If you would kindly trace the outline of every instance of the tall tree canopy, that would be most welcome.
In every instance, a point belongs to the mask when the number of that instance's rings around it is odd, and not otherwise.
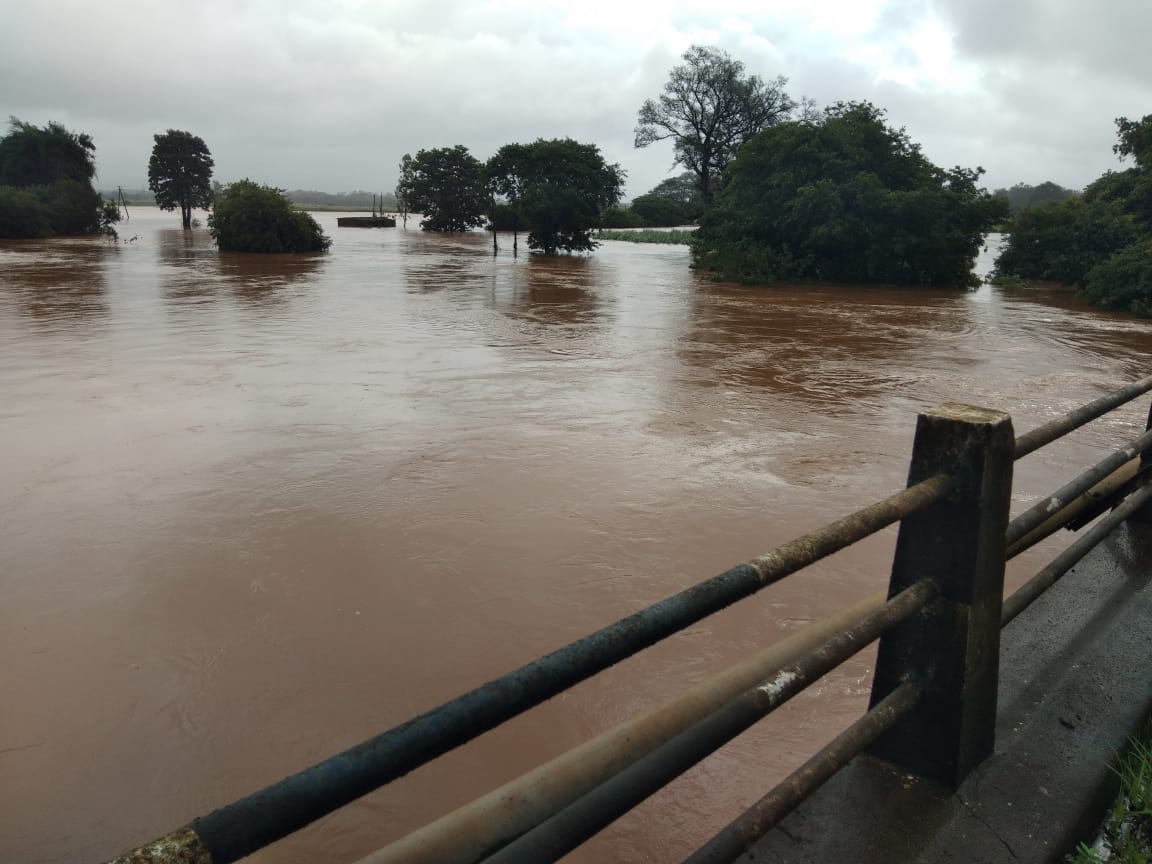
[[[802,279],[850,282],[964,286],[972,283],[971,266],[987,230],[1007,213],[1006,201],[976,187],[982,169],[941,169],[930,163],[903,130],[887,126],[882,111],[869,103],[841,103],[828,108],[819,122],[788,122],[763,131],[749,141],[729,167],[727,186],[702,219],[694,251],[696,264],[725,278],[751,282]]]
[[[528,246],[550,256],[559,252],[590,251],[597,245],[591,238],[591,229],[597,226],[604,210],[619,201],[625,174],[618,164],[606,164],[597,146],[566,139],[540,139],[531,144],[508,145],[500,150],[489,164],[490,181],[511,201],[516,200],[515,209],[529,231]]]
[[[462,145],[418,151],[415,157],[405,154],[400,165],[401,179],[397,189],[397,197],[404,209],[422,213],[424,217],[420,224],[423,231],[460,232],[483,224],[488,198],[482,164]]]
[[[672,139],[676,161],[692,172],[705,205],[709,205],[722,184],[722,172],[743,144],[761,130],[790,118],[797,105],[783,90],[788,80],[782,76],[766,83],[757,75],[745,75],[745,65],[720,49],[708,46],[692,46],[683,56],[684,63],[673,68],[663,93],[655,100],[648,99],[640,109],[635,134],[635,147],[640,148],[665,139]]]
[[[0,237],[29,237],[88,234],[103,231],[111,232],[111,223],[118,219],[118,210],[105,207],[91,184],[95,174],[95,146],[88,134],[71,132],[55,121],[41,128],[12,117],[8,134],[0,138]]]
[[[1117,128],[1118,140],[1112,149],[1121,159],[1132,156],[1138,169],[1152,170],[1152,115],[1147,115],[1136,122],[1124,117],[1117,118],[1115,122]]]
[[[9,133],[0,140],[0,185],[17,187],[46,186],[62,180],[69,180],[89,185],[95,175],[95,146],[90,136],[84,133],[73,133],[55,121],[42,128],[11,117]]]
[[[203,139],[186,131],[169,129],[166,133],[154,135],[154,145],[148,167],[148,184],[162,210],[171,211],[180,208],[183,229],[191,229],[192,211],[195,207],[208,209],[212,203],[212,190],[211,179],[214,162]]]

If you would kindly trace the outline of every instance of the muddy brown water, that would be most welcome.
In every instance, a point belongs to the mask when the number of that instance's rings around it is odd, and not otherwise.
[[[686,248],[607,243],[589,258],[492,257],[486,236],[428,237],[417,231],[336,229],[334,213],[318,216],[336,242],[328,256],[291,258],[218,255],[203,230],[184,234],[170,214],[135,210],[119,245],[82,240],[0,244],[0,861],[97,862],[188,821],[626,614],[901,487],[917,410],[949,399],[1010,410],[1020,432],[1149,371],[1152,325],[1091,309],[1061,290],[906,291],[826,287],[755,290],[706,281],[689,270]],[[730,663],[885,584],[891,529],[705,622],[254,857],[261,862],[351,861]],[[681,858],[860,713],[865,704],[872,655],[862,654],[570,856],[578,862],[656,862]],[[1143,427],[1143,401],[1019,464],[1018,510]],[[1040,549],[1013,563],[1015,582],[1051,557]]]

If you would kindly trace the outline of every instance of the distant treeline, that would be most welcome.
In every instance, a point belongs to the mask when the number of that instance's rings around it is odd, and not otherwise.
[[[1052,203],[1059,203],[1079,195],[1079,191],[1067,188],[1050,181],[1045,181],[1036,186],[1019,183],[1008,189],[1003,188],[997,189],[992,193],[996,196],[1006,198],[1009,204],[1011,214],[1015,215],[1024,210]]]
[[[286,197],[294,204],[304,206],[316,206],[337,209],[372,209],[374,202],[374,192],[356,191],[345,193],[329,193],[313,190],[294,189],[286,192]],[[397,211],[396,197],[390,192],[382,193],[383,205],[380,204],[381,194],[375,194],[376,206],[386,211]]]
[[[294,204],[305,207],[311,206],[345,210],[371,210],[373,206],[373,193],[361,191],[342,193],[330,193],[314,190],[295,189],[285,193],[287,198]],[[155,204],[155,196],[147,188],[131,189],[104,188],[99,191],[102,196],[110,200],[118,201],[121,193],[128,204],[146,205],[151,206]],[[397,211],[395,196],[391,192],[383,193],[383,211]],[[375,203],[379,209],[381,196],[377,194]]]

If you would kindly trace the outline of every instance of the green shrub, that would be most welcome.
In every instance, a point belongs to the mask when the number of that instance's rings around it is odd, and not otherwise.
[[[627,206],[613,205],[606,208],[601,215],[600,224],[602,228],[638,228],[643,227],[641,218]]]
[[[1140,232],[1138,224],[1127,214],[1119,201],[1086,197],[1023,211],[1016,217],[1012,231],[996,262],[996,271],[998,275],[1063,282],[1072,285],[1083,285],[1090,270],[1136,240]]]
[[[213,210],[209,216],[209,228],[221,251],[267,253],[312,252],[328,250],[331,242],[313,218],[306,212],[295,210],[282,190],[245,179],[226,186],[215,199]]]
[[[1107,308],[1131,312],[1144,317],[1152,317],[1152,241],[1146,240],[1120,250],[1092,268],[1087,275],[1082,294],[1091,303]]]

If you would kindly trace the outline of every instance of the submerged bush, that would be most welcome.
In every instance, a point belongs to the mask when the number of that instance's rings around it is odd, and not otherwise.
[[[310,214],[295,209],[282,190],[245,179],[228,185],[216,197],[208,222],[211,233],[221,251],[265,253],[315,252],[327,250],[332,243]]]
[[[785,279],[966,287],[976,281],[970,269],[987,231],[1007,214],[1007,204],[976,186],[981,170],[942,169],[932,164],[902,130],[887,126],[882,111],[867,102],[832,105],[819,120],[780,123],[754,136],[727,167],[723,191],[702,218],[693,251],[696,266],[720,278],[759,284]]]

